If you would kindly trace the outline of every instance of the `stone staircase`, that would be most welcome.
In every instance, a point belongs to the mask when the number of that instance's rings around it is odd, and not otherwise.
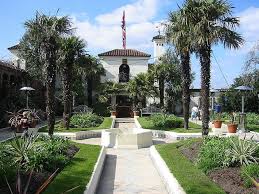
[[[115,122],[114,128],[135,128],[136,126],[134,118],[117,118],[116,117]]]

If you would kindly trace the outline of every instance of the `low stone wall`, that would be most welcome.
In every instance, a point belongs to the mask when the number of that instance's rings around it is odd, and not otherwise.
[[[94,194],[96,191],[99,181],[103,168],[106,156],[106,148],[104,147],[102,147],[101,151],[98,158],[97,163],[95,165],[94,170],[91,177],[89,182],[87,186],[86,187],[86,191],[85,189],[84,194]]]
[[[116,117],[112,117],[113,120],[112,121],[111,128],[110,126],[111,129],[115,127],[115,125]]]
[[[186,194],[186,193],[177,180],[170,171],[168,167],[156,149],[155,146],[151,146],[150,150],[150,154],[151,158],[163,181],[169,194]]]
[[[135,124],[137,128],[142,128],[142,127],[139,122],[138,119],[138,117],[134,117]]]
[[[75,133],[75,140],[79,140],[91,138],[96,138],[101,137],[101,130],[97,131],[80,131]]]

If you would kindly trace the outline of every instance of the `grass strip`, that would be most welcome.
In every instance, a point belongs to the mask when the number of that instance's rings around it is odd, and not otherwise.
[[[259,132],[259,125],[251,124],[247,124],[247,129],[250,131]]]
[[[161,156],[164,160],[170,170],[183,188],[187,194],[224,194],[225,192],[217,185],[213,182],[199,169],[178,150],[177,148],[180,144],[176,143],[171,143],[173,144],[166,144],[156,145],[156,147]],[[183,141],[181,141],[181,145],[183,144]]]
[[[54,132],[70,132],[87,131],[92,130],[105,129],[109,129],[111,126],[112,122],[112,118],[108,117],[104,117],[104,119],[102,123],[97,127],[83,128],[69,128],[69,130],[64,129],[66,128],[60,127],[60,124],[56,124],[55,127]],[[48,127],[46,126],[39,128],[39,132],[48,132]]]
[[[155,126],[154,125],[150,117],[142,117],[138,118],[138,120],[141,126],[146,129],[163,130],[168,131],[172,131],[180,133],[198,133],[202,131],[201,126],[195,123],[191,122],[189,122],[189,129],[187,130],[183,128],[159,128]]]
[[[76,146],[80,148],[79,152],[76,153],[76,154],[70,163],[58,174],[50,185],[49,185],[44,193],[45,194],[63,193],[75,187],[80,186],[68,194],[83,194],[84,191],[91,177],[95,164],[97,161],[101,148],[101,147],[96,145],[76,144]]]

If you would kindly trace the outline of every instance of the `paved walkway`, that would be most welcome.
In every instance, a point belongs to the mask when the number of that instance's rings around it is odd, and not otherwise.
[[[8,139],[14,137],[14,132],[10,127],[9,129],[7,128],[5,129],[1,129],[0,132],[0,142]]]
[[[105,164],[97,190],[96,194],[168,194],[162,180],[153,164],[151,159],[149,155],[149,148],[145,148],[143,149],[134,150],[122,149],[108,149]]]

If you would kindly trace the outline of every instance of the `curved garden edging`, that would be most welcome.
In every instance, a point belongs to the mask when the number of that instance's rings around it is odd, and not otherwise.
[[[106,149],[107,148],[103,147],[102,148],[97,161],[94,168],[92,175],[89,182],[86,187],[86,191],[85,189],[84,194],[92,194],[96,192],[97,186],[99,182],[100,177],[101,175],[105,160],[106,156]]]
[[[166,164],[156,149],[155,146],[151,146],[150,149],[150,155],[153,162],[161,177],[165,185],[168,192],[168,193],[173,194],[187,194],[170,171]]]

